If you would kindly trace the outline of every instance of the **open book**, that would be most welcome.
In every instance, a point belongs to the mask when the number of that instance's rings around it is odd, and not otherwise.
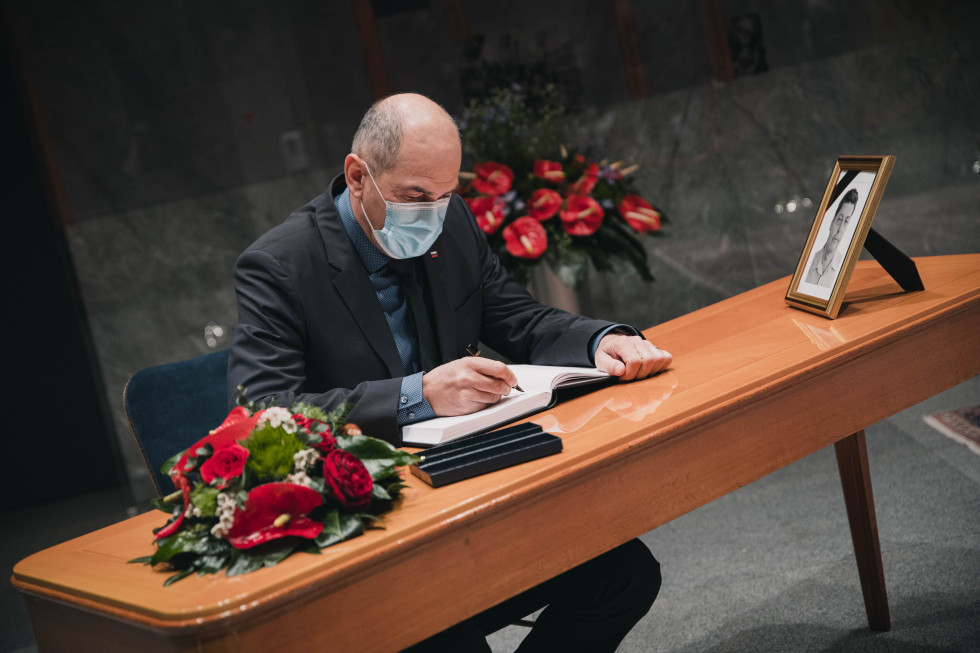
[[[402,430],[402,439],[405,444],[432,445],[488,430],[550,407],[557,399],[555,395],[555,389],[600,382],[611,376],[595,368],[530,365],[510,365],[510,369],[517,375],[518,384],[525,392],[513,390],[497,403],[472,414],[448,417],[439,417],[405,426]]]

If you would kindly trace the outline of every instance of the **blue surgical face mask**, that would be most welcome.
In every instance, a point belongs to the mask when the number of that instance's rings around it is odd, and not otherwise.
[[[396,259],[406,259],[421,256],[429,249],[441,233],[450,198],[448,197],[432,202],[404,203],[389,202],[383,197],[365,161],[365,167],[371,180],[386,206],[384,227],[380,230],[374,230],[374,235],[379,248],[390,257]]]

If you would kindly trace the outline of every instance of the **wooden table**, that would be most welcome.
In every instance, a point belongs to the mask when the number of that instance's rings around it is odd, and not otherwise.
[[[980,254],[918,259],[926,291],[904,295],[873,261],[859,262],[841,315],[835,322],[787,307],[782,301],[789,279],[782,279],[645,331],[646,337],[676,355],[672,370],[645,381],[606,388],[561,405],[532,419],[564,437],[564,453],[436,490],[409,476],[403,504],[386,517],[387,527],[313,555],[297,554],[275,567],[239,577],[192,577],[163,589],[164,574],[125,561],[151,552],[151,528],[165,522],[163,513],[150,512],[37,553],[16,565],[12,581],[26,598],[40,650],[241,651],[393,651],[405,646],[827,446],[835,443],[870,626],[888,630],[889,619],[863,433],[865,427],[980,373]]]

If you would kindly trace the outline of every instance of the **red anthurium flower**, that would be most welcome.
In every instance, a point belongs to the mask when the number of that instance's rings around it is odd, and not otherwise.
[[[540,257],[547,248],[547,234],[539,221],[532,217],[525,216],[519,218],[505,228],[503,232],[507,251],[515,257],[529,259]]]
[[[183,505],[180,513],[175,520],[158,531],[155,535],[155,539],[159,539],[170,536],[179,530],[184,520],[187,508],[190,502],[190,493],[192,486],[190,481],[184,475],[174,475],[173,478],[175,484],[180,490],[183,496]]]
[[[633,228],[642,233],[660,230],[662,223],[660,213],[642,198],[636,195],[626,195],[617,207],[622,215]]]
[[[296,536],[313,539],[321,533],[324,525],[305,517],[311,511],[323,503],[319,493],[302,485],[282,482],[260,485],[249,492],[244,510],[236,508],[234,521],[225,538],[237,549],[246,549],[276,539],[288,536]]]
[[[561,205],[562,201],[561,195],[555,190],[542,188],[535,191],[532,195],[527,207],[531,217],[541,221],[545,220],[554,216],[558,211]]]
[[[487,234],[492,234],[496,232],[504,222],[504,216],[502,212],[502,206],[498,205],[493,197],[479,197],[477,198],[466,198],[465,200],[470,207],[477,221],[479,227]]]
[[[473,171],[476,176],[472,183],[472,187],[479,192],[491,195],[500,195],[510,190],[513,181],[514,173],[508,166],[494,162],[483,162],[475,165]]]
[[[250,416],[247,410],[243,407],[237,407],[231,411],[222,424],[212,431],[206,436],[188,448],[175,465],[172,475],[181,475],[187,471],[186,466],[187,459],[196,455],[196,450],[208,443],[216,450],[227,444],[246,438],[251,432],[263,411],[259,411]]]
[[[245,467],[249,453],[247,449],[236,442],[228,444],[216,449],[212,455],[201,467],[200,471],[203,482],[210,484],[216,477],[224,480],[215,487],[222,489],[228,486],[228,481],[239,476]]]
[[[596,184],[598,177],[599,169],[597,164],[593,162],[589,164],[581,177],[572,184],[568,191],[569,195],[575,194],[582,195],[587,195],[591,193]]]
[[[348,452],[339,449],[335,449],[326,454],[323,463],[323,471],[324,481],[331,490],[332,494],[343,507],[357,509],[366,507],[370,502],[373,486],[373,481],[370,474],[360,459]]]
[[[593,234],[598,228],[604,215],[604,211],[598,203],[592,197],[576,195],[567,199],[567,210],[561,212],[560,216],[565,230],[573,236],[587,236]]]
[[[533,174],[548,181],[556,182],[560,182],[564,180],[565,174],[560,163],[548,160],[536,159],[533,168]]]

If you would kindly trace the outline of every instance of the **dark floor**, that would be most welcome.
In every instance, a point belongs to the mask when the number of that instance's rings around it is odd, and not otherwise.
[[[878,522],[893,628],[888,634],[868,631],[832,447],[817,453],[643,536],[662,563],[664,586],[656,605],[619,648],[621,653],[664,651],[699,652],[786,651],[883,652],[980,651],[980,457],[923,424],[924,414],[980,403],[980,376],[868,429],[867,435]],[[130,516],[145,508],[134,506],[129,489],[103,492],[28,510],[4,513],[0,559],[7,579],[15,562],[38,550]],[[36,651],[23,602],[9,584],[3,586],[0,616],[0,652]],[[512,626],[491,637],[494,653],[512,651],[527,630]]]

